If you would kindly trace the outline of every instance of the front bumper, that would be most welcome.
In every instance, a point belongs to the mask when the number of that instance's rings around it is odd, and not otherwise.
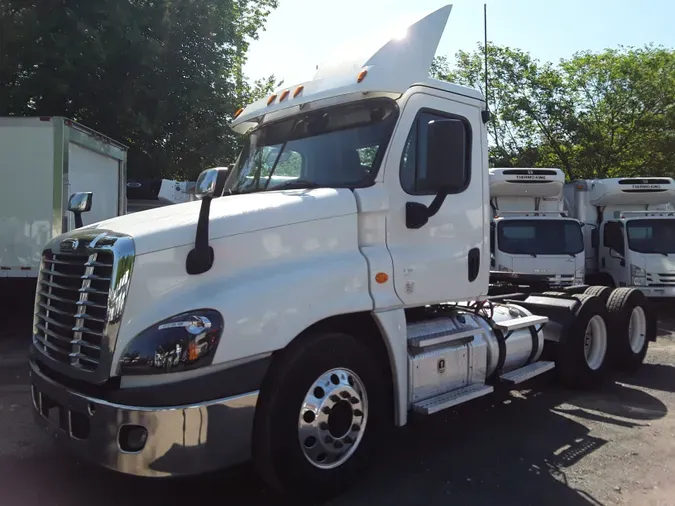
[[[666,287],[662,286],[657,287],[651,286],[633,286],[643,292],[646,297],[651,298],[675,298],[675,286],[670,286]]]
[[[250,456],[250,445],[254,414],[258,395],[258,391],[191,405],[164,407],[145,407],[122,405],[86,396],[68,389],[44,375],[35,364],[31,361],[31,384],[36,420],[73,451],[79,457],[122,473],[151,477],[175,476],[198,474],[230,466],[247,460]],[[128,426],[141,426],[148,432],[145,443],[139,451],[124,451],[125,442],[120,440],[128,434]]]

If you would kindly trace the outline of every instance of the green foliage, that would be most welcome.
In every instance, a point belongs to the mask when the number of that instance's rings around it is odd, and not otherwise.
[[[490,162],[492,166],[561,167],[570,179],[578,178],[673,174],[675,166],[675,51],[658,47],[608,49],[598,54],[588,52],[578,53],[556,65],[535,60],[527,53],[513,48],[488,45],[489,104],[492,114],[488,127],[490,138]],[[475,52],[458,52],[453,66],[445,57],[436,58],[432,67],[432,76],[484,90],[484,48],[480,45]]]
[[[241,71],[250,40],[256,38],[268,14],[278,3],[274,0],[0,0],[0,115],[60,115],[70,117],[129,146],[129,176],[134,177],[170,177],[194,179],[203,168],[234,162],[239,140],[226,126],[234,111],[274,87],[274,76],[249,85]]]

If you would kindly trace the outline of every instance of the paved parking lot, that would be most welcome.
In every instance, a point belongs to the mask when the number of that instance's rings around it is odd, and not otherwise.
[[[400,431],[376,459],[372,473],[342,496],[328,503],[332,505],[407,505],[468,504],[561,505],[570,506],[596,504],[675,505],[675,418],[668,413],[675,409],[675,322],[661,324],[660,339],[652,345],[646,364],[636,376],[622,378],[593,393],[581,393],[559,389],[545,378],[498,398],[488,397],[412,424]],[[141,480],[119,475],[74,460],[62,452],[33,424],[26,370],[25,337],[30,332],[30,316],[13,317],[20,324],[3,325],[0,342],[0,506],[63,506],[175,504],[212,502],[215,497],[223,505],[280,505],[280,499],[267,490],[248,466],[208,476],[181,480]]]

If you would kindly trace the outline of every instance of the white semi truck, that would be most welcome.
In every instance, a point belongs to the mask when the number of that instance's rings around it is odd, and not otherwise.
[[[546,279],[551,287],[564,287],[584,284],[585,259],[583,238],[580,221],[566,216],[564,207],[563,188],[565,181],[564,173],[558,168],[489,168],[490,202],[492,210],[491,236],[492,268],[501,272],[517,272]]]
[[[584,223],[587,262],[586,267],[588,283],[615,287],[635,287],[652,299],[665,299],[675,297],[675,209],[669,204],[675,197],[675,180],[667,177],[639,177],[573,181],[565,186],[565,195],[572,215]]]
[[[81,217],[85,225],[124,214],[126,209],[126,194],[125,190],[127,150],[125,146],[80,124],[63,117],[1,117],[0,122],[0,147],[2,183],[0,187],[0,295],[16,300],[18,289],[24,285],[34,290],[43,249],[52,238],[75,228],[74,216],[67,209],[69,195],[78,192],[92,192],[91,209]]]
[[[320,68],[313,80],[281,90],[238,111],[231,128],[247,136],[245,146],[225,182],[219,169],[204,170],[196,183],[200,201],[173,205],[116,218],[58,236],[44,248],[36,301],[30,366],[36,418],[79,456],[118,471],[141,476],[171,476],[200,473],[252,459],[266,481],[279,491],[315,497],[338,493],[360,477],[389,427],[406,425],[412,412],[427,416],[554,369],[566,384],[588,388],[605,377],[610,366],[625,369],[639,366],[657,327],[646,298],[639,290],[615,289],[606,303],[591,294],[548,296],[520,292],[489,299],[490,225],[486,104],[482,95],[471,89],[427,78],[430,65],[451,10],[448,5],[410,25],[405,39],[392,39],[372,55]],[[284,162],[283,179],[274,179],[279,164]]]

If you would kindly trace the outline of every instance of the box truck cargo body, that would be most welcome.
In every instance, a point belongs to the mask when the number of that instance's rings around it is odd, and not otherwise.
[[[51,238],[75,228],[74,216],[67,209],[69,195],[78,192],[94,192],[91,210],[83,215],[84,226],[126,213],[126,172],[127,148],[118,142],[63,117],[1,117],[0,122],[0,172],[2,179],[0,186],[0,279],[25,278],[36,278],[42,250]]]

